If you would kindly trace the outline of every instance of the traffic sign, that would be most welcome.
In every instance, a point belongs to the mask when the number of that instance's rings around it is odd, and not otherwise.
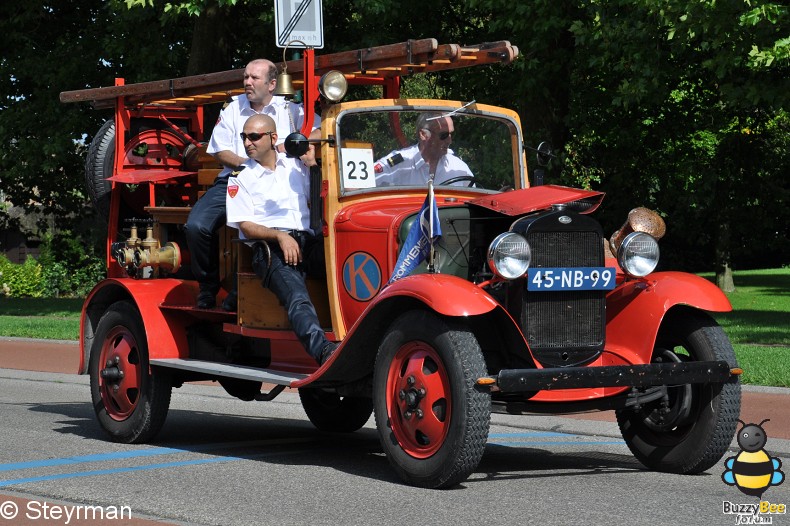
[[[304,48],[308,47],[320,49],[324,46],[322,10],[322,0],[275,0],[275,14],[276,46],[282,48],[288,47],[297,48]]]

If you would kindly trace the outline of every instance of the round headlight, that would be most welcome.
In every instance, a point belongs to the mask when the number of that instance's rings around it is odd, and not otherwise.
[[[617,256],[620,267],[629,275],[633,277],[643,277],[651,273],[656,268],[660,254],[658,243],[655,238],[648,234],[643,232],[632,232],[622,241]]]
[[[331,102],[338,102],[345,96],[348,87],[348,83],[343,73],[336,70],[331,70],[322,76],[319,83],[319,93]]]
[[[488,248],[488,264],[491,270],[499,277],[510,280],[519,278],[525,274],[531,262],[531,250],[527,241],[522,235],[511,232],[506,232],[496,237]]]

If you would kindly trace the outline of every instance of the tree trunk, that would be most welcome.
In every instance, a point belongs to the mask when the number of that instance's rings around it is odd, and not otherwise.
[[[186,75],[196,75],[232,69],[232,46],[229,40],[229,35],[232,35],[228,22],[228,9],[222,9],[212,2],[200,16],[196,17],[194,26],[193,35]],[[222,106],[216,104],[204,105],[204,127],[205,134],[204,141],[208,140],[219,115]],[[241,80],[238,87],[242,87]]]
[[[228,25],[227,9],[222,9],[212,3],[206,7],[205,11],[199,16],[195,18],[195,22],[189,60],[187,67],[186,75],[195,75],[231,69],[232,55],[228,39],[230,32]]]
[[[724,221],[719,224],[716,245],[716,261],[715,265],[716,275],[716,284],[722,291],[730,293],[735,291],[733,276],[731,265],[731,256],[729,248],[730,229],[728,221]]]

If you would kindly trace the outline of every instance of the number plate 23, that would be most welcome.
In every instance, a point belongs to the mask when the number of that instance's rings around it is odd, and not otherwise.
[[[555,268],[528,268],[528,291],[562,291],[611,290],[615,288],[615,269],[611,267],[590,267],[574,268],[559,267]]]
[[[341,152],[343,187],[348,189],[372,188],[376,187],[374,168],[373,151],[370,149],[348,148],[343,148]]]

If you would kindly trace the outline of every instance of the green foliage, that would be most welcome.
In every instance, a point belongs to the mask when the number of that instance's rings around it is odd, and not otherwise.
[[[35,259],[29,256],[23,264],[13,264],[4,256],[0,255],[0,292],[7,296],[14,297],[40,297],[43,295],[42,279],[42,268]]]
[[[37,260],[29,256],[23,264],[13,264],[4,256],[0,256],[0,296],[37,298],[42,297],[84,297],[106,274],[103,260],[94,255],[87,253],[80,247],[75,239],[67,236],[54,238],[49,234],[42,245],[40,256]]]
[[[68,231],[63,231],[55,235],[46,235],[41,247],[41,253],[38,259],[42,267],[43,294],[50,297],[83,297],[102,279],[106,276],[104,260],[92,250],[87,251],[77,238]]]

